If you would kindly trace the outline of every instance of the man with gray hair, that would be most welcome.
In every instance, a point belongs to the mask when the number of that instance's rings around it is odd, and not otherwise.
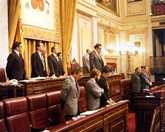
[[[80,94],[78,82],[77,82],[81,77],[83,73],[82,68],[79,66],[77,66],[73,68],[72,71],[71,75],[66,79],[63,83],[61,94],[61,99],[63,110],[63,111],[65,115],[66,120],[68,120],[72,118],[74,116],[78,115],[79,111],[78,104],[79,94]]]

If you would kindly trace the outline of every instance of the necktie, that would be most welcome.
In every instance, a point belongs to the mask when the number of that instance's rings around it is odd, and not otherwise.
[[[78,92],[78,85],[76,80],[75,79],[75,84]]]
[[[23,57],[22,56],[19,52],[19,57]]]
[[[44,57],[41,53],[41,59],[43,66],[43,71],[45,71],[45,66]]]
[[[58,56],[56,56],[57,61],[59,61]]]

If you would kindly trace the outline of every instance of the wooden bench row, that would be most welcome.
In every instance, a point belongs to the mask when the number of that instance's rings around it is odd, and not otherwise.
[[[121,101],[118,103],[114,105],[109,107],[103,108],[94,114],[87,116],[76,121],[71,120],[66,122],[64,116],[60,103],[61,91],[52,91],[54,92],[49,92],[40,94],[30,95],[25,97],[21,97],[6,99],[0,101],[0,131],[3,132],[21,132],[25,131],[28,132],[42,130],[46,129],[55,132],[62,131],[60,132],[71,131],[89,131],[89,130],[94,132],[99,130],[100,131],[104,131],[108,132],[109,131],[114,132],[118,131],[118,130],[127,132],[128,130],[127,118],[128,110],[128,101]],[[79,108],[81,112],[85,112],[86,110],[85,88],[84,87],[80,87]]]

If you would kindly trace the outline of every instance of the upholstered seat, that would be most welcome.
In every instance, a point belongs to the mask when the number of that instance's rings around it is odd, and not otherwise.
[[[31,132],[30,124],[29,120],[28,111],[27,101],[26,97],[20,97],[16,98],[6,99],[4,101],[5,105],[6,115],[6,121],[8,129],[9,132]]]
[[[0,68],[0,82],[6,82],[6,72],[4,68]]]
[[[5,116],[4,113],[4,102],[0,101],[0,132],[6,132],[5,118],[3,117]]]
[[[81,112],[85,112],[86,110],[86,92],[84,87],[82,85],[80,88],[80,96],[78,101],[79,103],[79,111]]]
[[[46,95],[44,94],[35,94],[37,95],[33,95],[27,96],[28,101],[29,115],[30,121],[33,129],[37,130],[44,129],[50,126],[50,125],[47,112],[46,105]]]
[[[56,125],[58,124],[65,123],[65,119],[63,111],[61,107],[60,101],[61,95],[61,91],[52,91],[54,92],[50,92],[46,93],[47,103],[47,109],[49,118],[52,123]]]

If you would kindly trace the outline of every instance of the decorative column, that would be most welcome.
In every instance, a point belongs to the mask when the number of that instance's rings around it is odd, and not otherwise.
[[[5,68],[6,66],[6,62],[8,54],[8,49],[9,51],[8,46],[8,6],[7,8],[8,3],[7,2],[9,1],[5,0],[0,0],[0,17],[1,15],[0,20],[1,24],[0,25],[0,54],[1,58],[0,65],[1,68]]]
[[[127,78],[131,78],[131,73],[132,75],[131,70],[131,54],[129,53],[127,53]]]

